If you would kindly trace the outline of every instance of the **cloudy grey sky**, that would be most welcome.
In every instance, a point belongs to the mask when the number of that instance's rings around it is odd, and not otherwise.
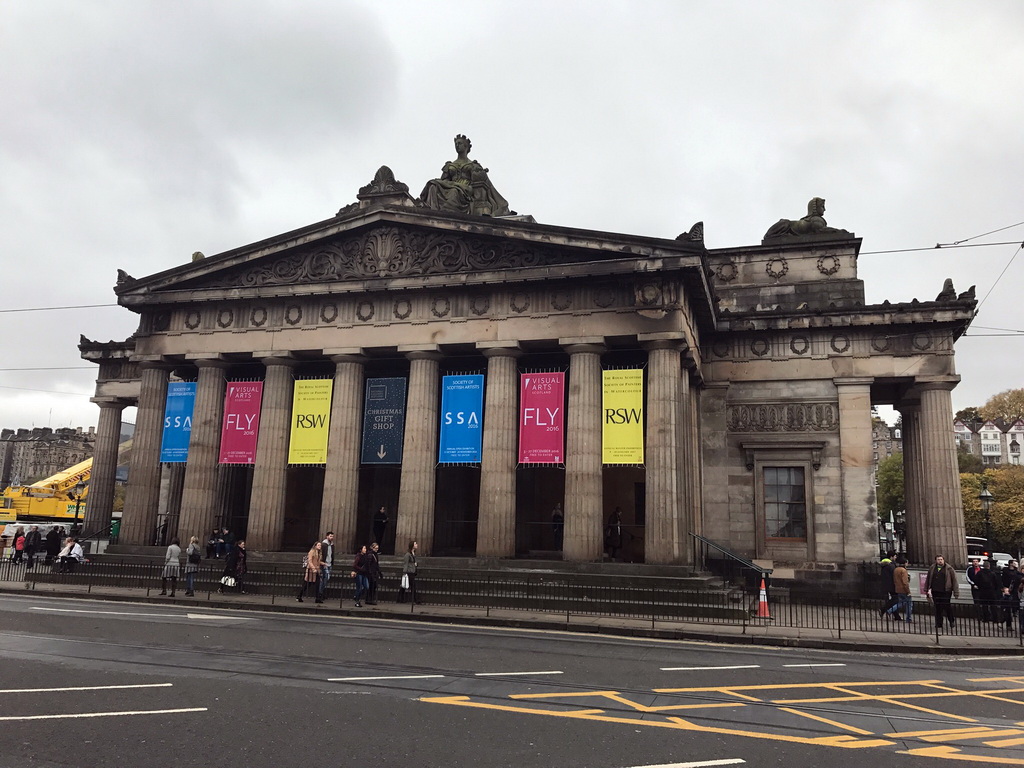
[[[313,2],[309,0],[155,1],[7,0],[0,7],[0,224],[6,309],[111,303],[117,267],[140,277],[183,263],[198,249],[209,255],[332,216],[385,163],[416,193],[451,155],[453,134],[468,133],[492,180],[514,209],[550,224],[671,238],[703,219],[709,248],[755,244],[776,219],[801,217],[810,196],[826,197],[829,223],[865,238],[859,267],[871,302],[933,299],[949,276],[960,291],[975,283],[985,301],[969,336],[958,344],[957,407],[981,403],[996,391],[1024,385],[1024,340],[993,329],[1024,330],[1020,292],[1024,261],[1015,244],[877,255],[870,252],[946,244],[1023,222],[1024,3],[1006,2],[601,2]],[[94,425],[93,370],[9,370],[80,366],[77,338],[122,339],[136,329],[136,315],[114,308],[0,313],[0,426]],[[1022,225],[971,242],[1024,241]]]

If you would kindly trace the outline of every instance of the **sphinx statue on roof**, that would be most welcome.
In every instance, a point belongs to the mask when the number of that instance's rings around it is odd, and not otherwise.
[[[449,211],[488,216],[503,216],[514,215],[507,202],[495,189],[488,176],[488,169],[468,157],[472,144],[466,136],[460,134],[455,137],[454,142],[457,155],[456,159],[445,163],[440,177],[427,182],[419,198],[426,207],[442,211]]]
[[[818,197],[813,197],[808,203],[806,216],[798,220],[781,219],[775,224],[770,227],[763,237],[763,243],[794,237],[829,236],[837,239],[855,237],[852,233],[846,230],[829,227],[823,216],[825,209],[825,199]]]

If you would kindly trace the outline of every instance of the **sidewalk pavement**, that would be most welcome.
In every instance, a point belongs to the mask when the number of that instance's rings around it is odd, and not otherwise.
[[[994,637],[951,635],[913,634],[899,632],[895,623],[892,631],[882,632],[777,626],[770,621],[753,619],[747,624],[720,624],[681,620],[669,621],[606,616],[593,616],[501,608],[485,608],[385,603],[357,608],[348,596],[321,604],[297,603],[293,597],[255,595],[200,593],[195,597],[159,597],[154,588],[95,587],[39,583],[27,590],[25,582],[0,581],[0,593],[67,598],[80,598],[184,607],[233,609],[331,617],[355,617],[560,631],[665,639],[881,653],[964,655],[1024,655],[1021,637],[1015,633]]]

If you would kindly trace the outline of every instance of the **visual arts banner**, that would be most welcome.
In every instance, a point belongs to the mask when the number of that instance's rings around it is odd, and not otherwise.
[[[160,463],[183,463],[187,461],[192,422],[197,386],[196,382],[168,382],[160,455]]]
[[[519,428],[519,464],[541,463],[552,464],[564,464],[564,372],[548,373],[521,373]]]
[[[603,370],[602,403],[602,460],[604,464],[644,464],[643,369]]]
[[[228,382],[226,386],[223,423],[220,443],[219,464],[253,464],[255,461],[262,395],[263,382]]]
[[[361,464],[401,464],[403,456],[404,429],[407,383],[406,378],[371,378],[366,380],[366,390],[364,404],[363,433],[361,451]]]
[[[443,377],[438,462],[443,463],[480,463],[482,456],[482,428],[484,375],[452,375]]]
[[[326,464],[327,454],[331,404],[333,389],[333,379],[301,379],[294,382],[292,415],[288,459],[288,464]]]

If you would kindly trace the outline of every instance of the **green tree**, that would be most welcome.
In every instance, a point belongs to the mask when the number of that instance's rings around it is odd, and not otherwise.
[[[999,469],[986,469],[983,474],[961,474],[961,488],[967,535],[985,536],[984,516],[978,498],[983,477],[987,481],[989,491],[995,496],[990,511],[993,547],[997,551],[1006,551],[1015,554],[1024,542],[1024,467],[1012,466]]]
[[[1020,418],[1024,418],[1024,389],[1009,389],[992,396],[978,411],[980,416],[985,419],[992,420],[999,418],[1010,424]]]
[[[955,413],[955,418],[967,424],[970,424],[977,419],[980,418],[978,406],[970,406],[960,410]]]
[[[957,448],[957,457],[960,474],[968,473],[975,474],[981,474],[984,470],[984,464],[980,457],[973,454],[970,450],[963,446]]]
[[[880,517],[888,521],[890,511],[894,513],[905,508],[903,454],[895,453],[879,462],[876,478],[878,490],[877,497],[877,509]]]

